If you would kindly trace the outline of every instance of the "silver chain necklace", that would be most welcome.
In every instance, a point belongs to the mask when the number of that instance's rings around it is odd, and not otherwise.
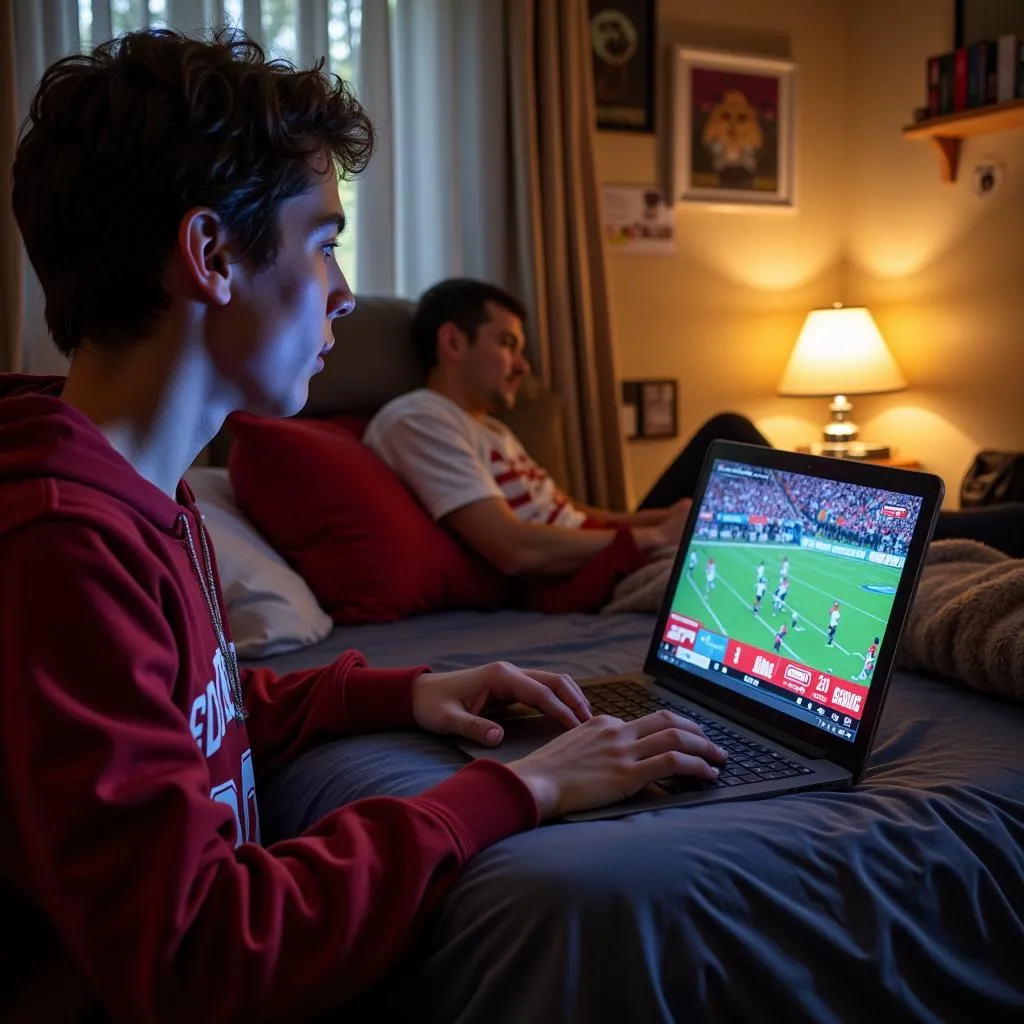
[[[199,512],[199,534],[203,555],[203,567],[201,567],[193,541],[187,514],[181,511],[179,518],[183,523],[186,543],[190,556],[193,569],[200,584],[227,673],[232,697],[234,719],[241,723],[247,718],[236,655],[227,638],[217,598],[216,582],[204,524],[206,518]]]

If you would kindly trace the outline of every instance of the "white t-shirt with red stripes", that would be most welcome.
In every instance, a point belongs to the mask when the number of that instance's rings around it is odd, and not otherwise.
[[[497,497],[504,498],[523,522],[577,528],[587,518],[556,485],[550,475],[528,455],[509,427],[492,417],[474,418],[442,394],[426,389],[418,389],[394,399],[381,409],[368,425],[362,441],[399,475],[436,520],[477,501]]]

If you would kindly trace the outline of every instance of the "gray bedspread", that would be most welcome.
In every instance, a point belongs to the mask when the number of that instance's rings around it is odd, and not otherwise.
[[[352,1013],[353,1020],[381,1019],[388,1008],[401,1020],[470,1022],[841,1021],[1024,1021],[1024,708],[965,690],[953,683],[900,673],[893,683],[868,773],[854,792],[818,793],[649,813],[607,822],[551,825],[503,842],[476,857],[416,938],[404,963]],[[498,614],[452,613],[381,626],[339,629],[321,646],[266,662],[281,671],[326,662],[344,647],[358,647],[378,666],[426,661],[442,670],[501,658],[586,676],[635,669],[642,663],[653,618],[639,615],[550,617],[504,611]],[[271,836],[294,834],[332,808],[367,795],[418,793],[463,764],[462,756],[442,740],[420,735],[385,734],[332,743],[309,753],[264,787],[260,802],[264,827]]]

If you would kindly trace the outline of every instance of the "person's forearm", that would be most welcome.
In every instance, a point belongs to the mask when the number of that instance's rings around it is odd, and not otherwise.
[[[615,512],[604,509],[585,506],[574,502],[574,507],[583,512],[590,518],[608,526],[615,527],[623,525],[638,526],[657,526],[664,522],[670,511],[666,509],[648,509],[631,512]]]
[[[397,669],[370,669],[359,652],[349,650],[325,667],[279,675],[266,668],[242,668],[242,681],[248,715],[247,728],[259,776],[271,774],[309,748],[323,741],[357,733],[415,728],[411,702],[411,688],[414,678],[427,669],[426,665]]]
[[[531,575],[540,576],[559,575],[574,572],[594,555],[611,544],[616,534],[615,529],[580,529],[530,524],[522,524],[517,536],[515,555],[506,570],[511,575]],[[661,546],[665,543],[656,527],[636,526],[631,531],[638,548],[645,553]]]

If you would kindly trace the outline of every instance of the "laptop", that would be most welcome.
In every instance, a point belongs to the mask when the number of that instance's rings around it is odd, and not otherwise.
[[[710,738],[730,754],[714,782],[677,777],[659,780],[624,801],[565,816],[570,820],[607,819],[647,810],[856,785],[862,775],[889,687],[895,655],[945,491],[941,479],[931,474],[716,440],[709,448],[693,499],[694,510],[678,548],[642,671],[578,681],[595,711],[628,720],[665,707],[696,721]],[[504,740],[498,749],[458,740],[466,754],[510,763],[559,735],[561,727],[532,708],[515,704],[485,712],[504,727]]]

